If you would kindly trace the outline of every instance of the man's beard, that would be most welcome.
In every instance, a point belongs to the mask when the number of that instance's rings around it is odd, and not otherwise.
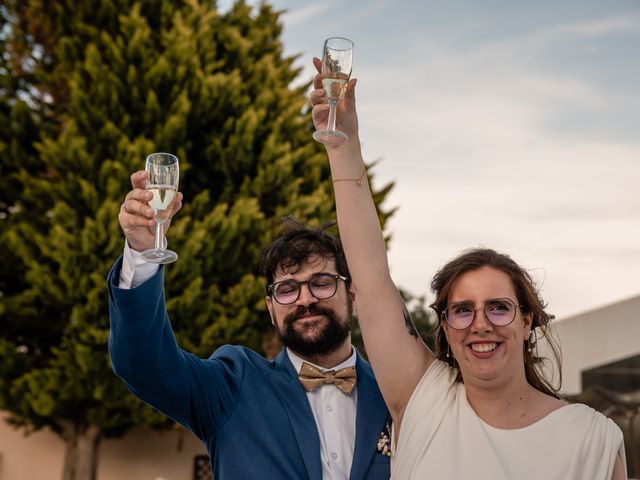
[[[321,307],[316,304],[312,304],[308,306],[300,306],[293,312],[285,316],[282,329],[276,328],[278,336],[282,344],[301,356],[313,356],[330,354],[343,345],[344,341],[348,338],[351,331],[352,319],[352,307],[350,301],[347,314],[349,319],[342,324],[333,309]],[[323,315],[327,320],[319,320],[324,324],[320,326],[312,326],[311,329],[320,328],[319,332],[312,338],[307,338],[295,328],[296,321],[306,315]]]

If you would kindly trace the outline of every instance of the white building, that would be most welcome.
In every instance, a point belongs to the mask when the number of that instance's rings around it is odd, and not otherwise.
[[[635,297],[580,314],[554,321],[555,331],[559,341],[562,354],[562,394],[579,394],[583,389],[583,377],[589,378],[588,371],[640,356],[640,295]],[[640,382],[640,363],[636,363],[636,370],[618,371],[609,370],[610,375],[623,375],[629,379],[635,372],[636,380]],[[640,389],[640,384],[635,383],[636,389]]]

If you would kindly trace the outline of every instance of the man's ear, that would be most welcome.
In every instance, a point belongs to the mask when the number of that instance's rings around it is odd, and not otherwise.
[[[272,325],[276,326],[275,325],[274,315],[273,310],[273,301],[271,297],[266,295],[265,299],[266,305],[269,312],[270,317]]]
[[[352,302],[355,303],[356,297],[356,293],[355,288],[353,284],[353,282],[352,281],[349,285],[348,291],[347,292],[350,297]]]
[[[356,294],[355,289],[353,285],[353,283],[350,283],[348,288],[347,290],[347,294],[349,297],[351,302],[352,308],[352,314],[356,316],[357,318],[357,306],[355,301],[356,299]]]

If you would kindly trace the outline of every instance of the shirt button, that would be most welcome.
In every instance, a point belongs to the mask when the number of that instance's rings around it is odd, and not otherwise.
[[[337,460],[338,457],[337,452],[336,454],[335,452],[331,454],[331,458],[334,460]]]
[[[331,412],[332,410],[332,409],[331,405],[327,405],[326,404],[325,409],[327,412]]]

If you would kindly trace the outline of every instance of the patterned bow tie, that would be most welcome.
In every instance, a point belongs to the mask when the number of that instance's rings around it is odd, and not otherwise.
[[[333,384],[342,392],[349,395],[355,386],[356,374],[354,366],[344,368],[336,371],[330,370],[324,372],[318,368],[303,361],[303,363],[298,377],[306,392],[310,392],[318,388],[324,384]]]

